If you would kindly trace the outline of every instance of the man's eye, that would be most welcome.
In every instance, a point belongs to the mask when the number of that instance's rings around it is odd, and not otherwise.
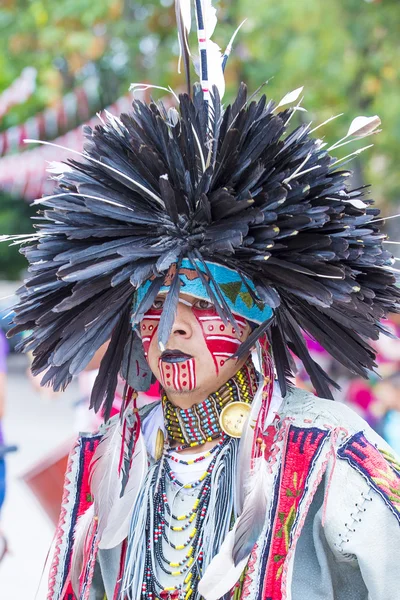
[[[204,300],[197,300],[193,305],[195,308],[203,310],[208,310],[214,308],[214,306],[211,302]]]
[[[152,307],[153,309],[157,310],[161,310],[163,307],[164,303],[164,299],[157,299],[153,302]]]

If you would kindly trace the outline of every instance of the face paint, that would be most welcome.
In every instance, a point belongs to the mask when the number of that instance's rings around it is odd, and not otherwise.
[[[234,355],[241,343],[241,339],[247,326],[247,322],[240,317],[234,315],[239,328],[238,332],[229,324],[226,326],[214,308],[203,310],[193,307],[193,313],[201,326],[206,344],[209,351],[213,358],[217,375],[221,367],[225,364],[226,360]]]
[[[192,391],[196,386],[195,360],[192,358],[182,362],[177,362],[169,363],[159,358],[159,370],[163,387],[169,389],[173,388],[177,391]]]
[[[161,317],[161,310],[150,309],[146,314],[142,320],[140,324],[140,330],[141,336],[145,357],[147,358],[149,347],[151,342],[158,327],[159,321]]]

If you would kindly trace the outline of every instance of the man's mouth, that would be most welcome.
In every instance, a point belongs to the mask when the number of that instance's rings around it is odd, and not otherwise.
[[[178,363],[186,361],[194,357],[191,356],[191,355],[184,353],[179,350],[166,350],[161,354],[160,358],[163,362],[170,363]]]

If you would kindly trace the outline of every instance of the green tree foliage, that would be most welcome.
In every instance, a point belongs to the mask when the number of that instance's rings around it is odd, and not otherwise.
[[[248,0],[220,0],[217,4],[220,23],[213,38],[224,48],[237,25],[247,19],[237,39],[226,73],[227,86],[226,101],[231,98],[240,80],[245,80],[252,91],[269,80],[263,91],[278,101],[286,92],[305,85],[303,106],[309,111],[299,116],[317,124],[338,113],[345,114],[319,132],[332,142],[345,135],[354,116],[378,114],[382,120],[383,133],[372,139],[376,146],[364,155],[356,166],[373,185],[373,194],[381,206],[398,199],[400,184],[397,169],[400,151],[400,121],[398,108],[400,49],[398,34],[400,30],[400,13],[397,0],[279,0],[263,0],[259,2]],[[35,66],[38,71],[38,88],[27,102],[12,108],[0,124],[0,129],[5,129],[24,120],[53,103],[91,74],[97,73],[101,81],[104,106],[126,92],[131,82],[147,82],[183,90],[183,76],[177,73],[177,45],[173,0],[30,0],[3,0],[0,7],[0,93],[18,77],[25,66]],[[0,197],[0,231],[9,233],[10,219]],[[360,142],[337,151],[340,156],[361,146]],[[194,32],[191,38],[195,49],[196,40]],[[154,90],[154,96],[159,98],[162,93]]]

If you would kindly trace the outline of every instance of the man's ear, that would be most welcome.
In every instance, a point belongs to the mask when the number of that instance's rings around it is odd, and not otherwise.
[[[121,367],[121,375],[128,385],[137,391],[147,391],[155,380],[154,376],[146,360],[141,339],[136,329],[132,331],[125,347],[124,355]]]

